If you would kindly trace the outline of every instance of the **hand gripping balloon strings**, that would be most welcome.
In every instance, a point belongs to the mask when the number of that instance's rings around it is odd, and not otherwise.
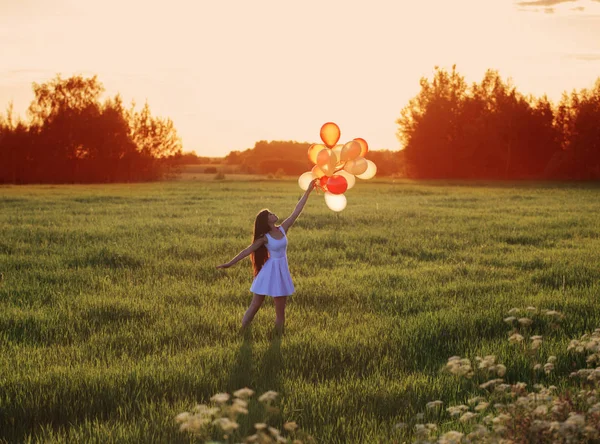
[[[359,138],[354,139],[342,145],[337,144],[341,134],[339,127],[334,122],[327,122],[321,127],[320,134],[323,144],[312,144],[308,150],[308,158],[315,165],[312,170],[304,173],[299,177],[298,182],[301,189],[306,190],[312,181],[316,179],[315,188],[324,192],[326,205],[332,210],[338,212],[343,210],[347,203],[344,193],[355,185],[357,178],[365,180],[373,178],[377,171],[376,165],[365,157],[368,152],[368,145],[365,139]]]

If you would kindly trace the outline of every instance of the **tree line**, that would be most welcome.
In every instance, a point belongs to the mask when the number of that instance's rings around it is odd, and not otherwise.
[[[397,135],[403,150],[370,150],[368,156],[378,167],[378,176],[395,176],[438,179],[523,179],[600,180],[600,78],[592,88],[564,94],[558,104],[553,104],[545,95],[539,98],[520,93],[510,81],[502,79],[497,71],[487,70],[481,82],[469,85],[454,67],[449,71],[437,68],[432,79],[422,78],[420,92],[403,108],[397,121]],[[10,105],[5,115],[0,115],[0,183],[105,182],[157,180],[177,173],[178,166],[189,163],[214,164],[220,160],[182,152],[181,142],[171,120],[153,116],[147,103],[139,112],[133,104],[126,109],[119,95],[101,102],[102,84],[95,78],[72,77],[66,80],[58,76],[47,83],[33,84],[34,98],[28,110],[29,121],[16,119]],[[238,166],[238,171],[253,174],[280,173],[297,176],[313,167],[306,156],[310,143],[291,141],[261,141],[245,151],[232,151],[220,162]]]
[[[437,68],[432,80],[420,79],[421,90],[402,111],[398,121],[398,136],[404,147],[402,154],[408,176],[418,178],[501,179],[558,179],[591,180],[600,179],[600,78],[592,88],[565,93],[556,106],[545,97],[524,96],[508,81],[503,80],[496,71],[488,70],[480,83],[467,84],[454,66],[450,72]]]
[[[224,159],[225,164],[239,166],[239,171],[250,174],[270,174],[279,172],[288,175],[298,175],[309,170],[315,165],[308,160],[307,154],[311,143],[291,141],[268,141],[262,140],[255,143],[253,148],[242,151],[231,151]],[[402,175],[404,168],[401,153],[388,150],[375,150],[368,153],[367,158],[373,161],[378,166],[378,176]]]
[[[138,111],[133,103],[130,108],[126,109],[119,95],[101,102],[100,96],[104,89],[97,77],[85,78],[77,75],[64,80],[60,75],[48,82],[33,85],[34,98],[28,109],[28,122],[16,117],[10,104],[5,115],[0,115],[0,183],[81,183],[146,181],[159,179],[171,174],[175,165],[174,160],[181,155],[181,141],[171,120],[153,116],[147,103]]]

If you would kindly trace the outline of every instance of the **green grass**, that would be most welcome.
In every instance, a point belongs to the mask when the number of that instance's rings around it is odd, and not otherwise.
[[[600,326],[600,187],[591,184],[463,183],[361,181],[347,193],[348,207],[338,215],[328,210],[321,195],[314,193],[289,235],[288,256],[297,291],[288,304],[286,334],[281,341],[271,338],[275,311],[269,299],[258,314],[248,341],[238,334],[241,318],[250,300],[251,270],[247,260],[226,271],[214,269],[250,243],[254,216],[263,206],[286,217],[302,193],[294,181],[217,181],[205,180],[133,185],[0,187],[0,315],[0,442],[186,442],[189,438],[178,432],[172,417],[217,393],[248,386],[259,392],[273,389],[281,393],[282,414],[276,421],[294,420],[320,442],[384,442],[400,437],[393,425],[423,411],[427,401],[463,402],[473,391],[439,371],[449,357],[494,354],[508,367],[507,380],[532,382],[527,363],[507,341],[509,327],[503,321],[509,308],[532,306],[559,310],[567,316],[560,331],[552,332],[540,320],[531,329],[545,337],[542,355],[556,354],[567,370],[567,341]]]

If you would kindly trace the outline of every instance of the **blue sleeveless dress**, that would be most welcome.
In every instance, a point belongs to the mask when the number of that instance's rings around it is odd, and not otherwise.
[[[279,297],[292,295],[295,290],[289,270],[286,253],[288,241],[284,229],[280,225],[279,229],[283,235],[283,239],[276,239],[267,233],[267,240],[266,247],[269,253],[269,257],[254,280],[250,289],[250,291],[258,295],[265,295],[275,297]]]

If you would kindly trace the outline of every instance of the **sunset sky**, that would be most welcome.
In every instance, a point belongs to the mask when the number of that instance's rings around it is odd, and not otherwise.
[[[290,140],[318,142],[320,125],[334,120],[342,130],[341,142],[360,136],[368,141],[372,149],[399,149],[396,120],[402,107],[419,91],[419,77],[432,75],[435,65],[450,69],[453,63],[469,82],[481,80],[486,68],[498,69],[503,77],[511,77],[521,92],[558,99],[562,91],[590,87],[600,74],[600,0],[552,0],[530,1],[496,0],[305,0],[300,2],[265,0],[213,1],[171,0],[167,2],[128,0],[0,0],[0,106],[4,109],[11,99],[21,117],[32,99],[31,82],[45,82],[60,72],[64,77],[74,74],[97,75],[110,95],[120,92],[126,101],[147,102],[155,114],[172,118],[183,141],[184,150],[207,156],[223,156],[230,151],[251,148],[257,140]]]

